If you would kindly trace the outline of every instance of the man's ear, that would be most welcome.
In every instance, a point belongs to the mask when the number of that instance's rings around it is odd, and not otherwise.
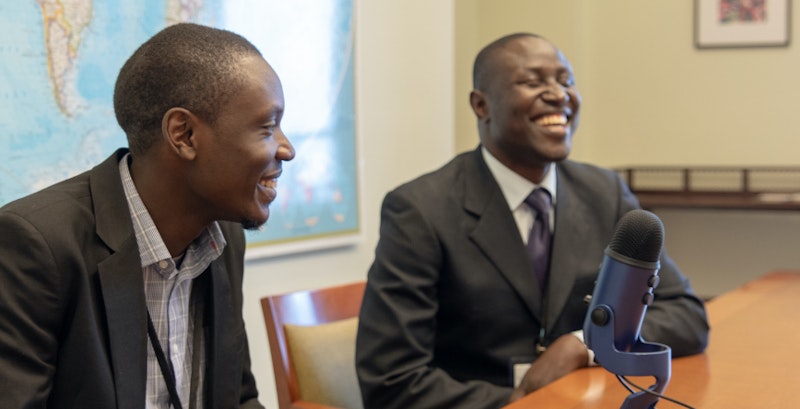
[[[194,127],[198,122],[196,117],[188,110],[179,107],[175,107],[168,110],[164,115],[162,121],[162,134],[171,150],[183,159],[193,160],[196,155],[196,147],[197,139],[194,134]]]
[[[470,93],[470,104],[479,122],[489,122],[489,109],[487,103],[486,97],[481,91],[477,90],[472,90]]]

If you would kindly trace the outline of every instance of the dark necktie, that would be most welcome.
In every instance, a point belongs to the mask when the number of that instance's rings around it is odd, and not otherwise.
[[[526,204],[531,207],[535,214],[534,222],[528,239],[527,248],[533,271],[540,284],[540,288],[544,291],[546,285],[549,267],[551,236],[549,225],[550,197],[548,191],[542,188],[536,188],[525,200]]]

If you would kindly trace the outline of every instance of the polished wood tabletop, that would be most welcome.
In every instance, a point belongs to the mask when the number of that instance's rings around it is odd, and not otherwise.
[[[800,301],[800,271],[773,271],[707,303],[707,309],[711,328],[709,346],[704,354],[673,359],[671,379],[663,394],[699,409],[762,408],[800,408]],[[629,393],[610,372],[599,366],[576,371],[510,405],[505,409],[562,408],[619,408]],[[651,386],[653,377],[632,377],[633,381],[643,387]],[[656,406],[660,409],[681,407],[672,402],[660,398]]]

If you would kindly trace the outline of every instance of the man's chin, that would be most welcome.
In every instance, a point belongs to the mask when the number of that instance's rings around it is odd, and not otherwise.
[[[571,151],[571,145],[567,144],[562,145],[548,152],[549,159],[554,162],[558,162],[567,159]]]
[[[562,161],[568,158],[569,154],[568,150],[564,151],[552,151],[541,154],[540,158],[544,161],[552,163]]]
[[[270,214],[269,208],[265,206],[259,207],[257,212],[248,212],[248,214],[242,214],[242,217],[240,219],[240,223],[245,230],[254,230],[252,231],[262,230],[269,218]]]
[[[266,219],[262,221],[250,219],[244,219],[239,222],[245,230],[256,231],[263,230],[265,224],[267,220]]]

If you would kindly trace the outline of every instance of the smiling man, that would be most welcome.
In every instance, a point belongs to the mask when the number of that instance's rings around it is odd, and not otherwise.
[[[522,33],[503,37],[486,46],[475,59],[470,103],[477,118],[480,145],[476,150],[459,155],[437,171],[422,176],[388,193],[382,205],[380,236],[362,304],[357,341],[356,364],[364,405],[366,409],[498,408],[592,362],[592,354],[583,343],[581,330],[605,248],[611,239],[618,219],[640,204],[614,171],[568,160],[581,103],[570,63],[554,45],[537,35]],[[646,340],[671,345],[674,357],[704,351],[709,335],[704,306],[673,262],[663,253],[654,304],[649,308],[641,333]]]
[[[91,170],[0,208],[0,390],[0,408],[147,408],[262,408],[250,368],[248,344],[242,316],[242,286],[245,243],[243,229],[262,226],[268,219],[283,161],[292,160],[296,152],[280,128],[285,100],[278,75],[249,41],[231,32],[188,23],[167,27],[138,48],[120,70],[113,95],[116,118],[127,136],[129,149],[121,149]]]

